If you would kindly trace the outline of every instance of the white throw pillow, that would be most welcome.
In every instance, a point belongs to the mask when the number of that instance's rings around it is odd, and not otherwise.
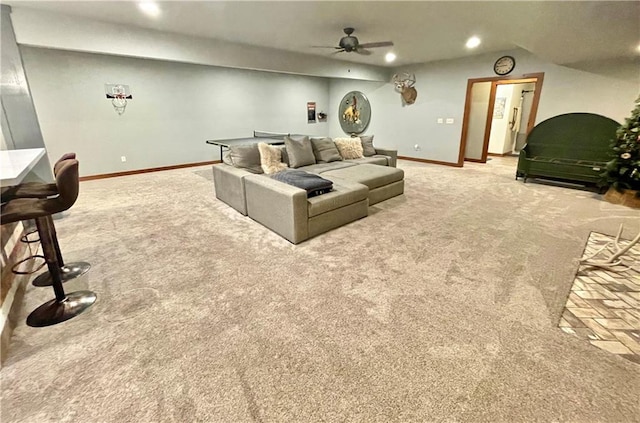
[[[281,161],[282,157],[282,152],[280,148],[262,142],[258,144],[258,148],[260,153],[260,158],[261,166],[265,174],[273,174],[281,171],[287,168],[287,165]]]
[[[354,137],[352,138],[334,138],[334,142],[339,151],[339,152],[343,159],[357,159],[363,157],[363,148],[360,137]]]

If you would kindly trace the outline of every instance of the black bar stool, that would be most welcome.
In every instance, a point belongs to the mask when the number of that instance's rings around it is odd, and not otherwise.
[[[2,194],[2,203],[19,198],[46,198],[51,196],[58,195],[58,189],[55,183],[50,184],[36,183],[26,183],[7,188]],[[65,263],[62,256],[52,216],[49,216],[54,245],[60,267],[62,280],[64,282],[74,279],[86,273],[91,267],[90,263],[81,261],[79,262]],[[44,272],[35,278],[32,283],[35,286],[41,287],[50,286],[54,283],[50,272]],[[68,160],[72,160],[76,158],[76,153],[66,153],[55,163],[53,171],[56,176],[63,163]],[[23,242],[30,243],[39,241],[39,239],[31,240],[27,237],[35,232],[40,232],[37,228],[35,231],[25,234],[21,240]],[[42,257],[37,255],[22,260],[14,265],[15,270],[22,263],[35,257]],[[14,271],[14,273],[23,274],[23,272]],[[39,222],[36,219],[36,228]]]
[[[96,294],[90,291],[78,291],[66,294],[62,284],[62,272],[58,260],[54,237],[55,230],[51,215],[70,209],[76,200],[79,192],[78,160],[64,160],[60,165],[56,175],[57,196],[46,198],[15,198],[2,205],[1,212],[2,224],[31,219],[35,219],[43,249],[45,259],[52,279],[55,298],[43,304],[34,310],[27,318],[27,325],[34,327],[43,327],[63,322],[72,318],[83,312],[96,301]]]

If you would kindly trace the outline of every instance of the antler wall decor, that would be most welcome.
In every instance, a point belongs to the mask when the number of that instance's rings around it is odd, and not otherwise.
[[[409,105],[414,103],[417,97],[417,91],[414,86],[416,81],[415,74],[412,74],[405,72],[393,75],[392,82],[397,92],[401,93],[402,98],[404,103]]]
[[[637,258],[624,257],[640,240],[640,233],[624,247],[620,246],[620,238],[623,231],[623,224],[621,224],[617,235],[614,241],[610,241],[594,253],[584,257],[580,260],[580,264],[597,267],[616,272],[628,270],[634,268]],[[596,259],[600,254],[604,258]]]

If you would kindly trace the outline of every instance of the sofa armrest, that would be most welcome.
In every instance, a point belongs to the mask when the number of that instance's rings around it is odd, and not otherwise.
[[[308,239],[308,209],[307,194],[305,190],[286,184],[263,175],[249,175],[244,178],[246,194],[247,210],[248,216],[295,244]]]
[[[245,195],[244,178],[248,175],[252,175],[251,172],[225,164],[215,164],[213,167],[214,184],[216,197],[244,215],[247,215]]]
[[[394,149],[375,148],[376,152],[376,154],[389,156],[390,157],[389,162],[389,166],[392,167],[396,167],[397,163],[397,151],[398,150]]]

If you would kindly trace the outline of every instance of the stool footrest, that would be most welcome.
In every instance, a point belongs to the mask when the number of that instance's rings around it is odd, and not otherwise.
[[[40,242],[40,238],[32,239],[27,238],[31,235],[38,232],[37,228],[33,230],[23,235],[20,240],[21,242],[30,244],[31,243],[35,243]]]
[[[32,255],[15,263],[11,269],[12,273],[19,275],[29,275],[37,272],[41,269],[47,264],[45,256],[36,254],[37,255]],[[44,262],[34,269],[30,271],[22,271],[16,270],[21,264],[30,260],[34,260],[39,258],[44,260]]]

